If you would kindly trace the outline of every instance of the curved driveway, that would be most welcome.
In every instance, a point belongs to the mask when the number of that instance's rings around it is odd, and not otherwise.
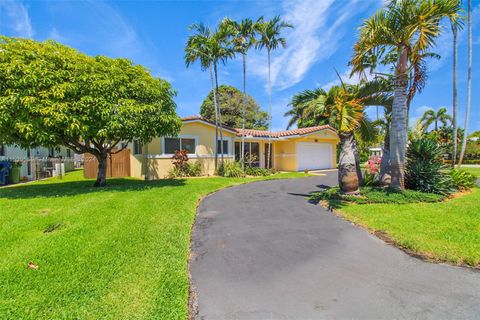
[[[257,182],[224,189],[204,199],[200,205],[192,239],[192,256],[190,265],[193,287],[196,293],[199,319],[414,319],[476,319],[480,318],[480,272],[439,264],[429,263],[413,258],[316,205],[309,203],[305,197],[325,185],[335,184],[336,173],[328,175],[298,179]]]

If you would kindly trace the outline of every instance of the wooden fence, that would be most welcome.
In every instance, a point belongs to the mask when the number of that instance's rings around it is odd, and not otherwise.
[[[130,149],[125,149],[120,152],[116,154],[111,155],[107,160],[107,178],[116,177],[130,177]],[[96,178],[98,171],[98,162],[94,155],[88,154],[84,154],[84,178]]]

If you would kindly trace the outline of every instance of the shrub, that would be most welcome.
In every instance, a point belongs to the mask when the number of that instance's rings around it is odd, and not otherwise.
[[[242,168],[241,163],[237,162],[230,162],[230,161],[224,163],[220,165],[218,172],[219,173],[224,173],[222,174],[218,174],[226,177],[230,177],[234,178],[243,177],[244,175]]]
[[[450,171],[450,176],[454,187],[459,190],[468,190],[474,187],[475,185],[476,177],[472,174],[463,170],[458,170],[454,169]]]
[[[427,139],[420,139],[411,141],[407,150],[407,160],[405,174],[405,183],[407,188],[410,189],[425,192],[441,194],[448,194],[454,191],[454,188],[451,177],[447,172],[447,168],[442,162],[443,151],[440,145],[434,141]]]
[[[167,173],[167,178],[188,177],[201,176],[201,164],[197,161],[193,163],[188,162],[189,160],[186,150],[177,150],[172,158],[172,164],[175,166]]]
[[[271,171],[267,169],[263,168],[246,166],[245,169],[245,171],[247,175],[256,176],[267,176],[271,174]]]
[[[327,189],[321,192],[315,193],[311,195],[310,200],[317,203],[323,200],[328,201],[330,207],[339,207],[343,203],[369,204],[374,203],[389,203],[400,204],[426,202],[437,202],[445,199],[445,195],[408,190],[400,192],[389,189],[366,187],[362,188],[360,192],[360,196],[352,196],[341,193],[339,187]]]

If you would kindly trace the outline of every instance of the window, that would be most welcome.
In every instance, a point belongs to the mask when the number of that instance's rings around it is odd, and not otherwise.
[[[5,156],[5,145],[1,144],[0,145],[0,156]]]
[[[249,162],[249,166],[250,165],[254,167],[259,167],[260,165],[259,159],[260,159],[259,155],[260,149],[259,143],[255,142],[245,142],[244,149],[244,156],[245,162]],[[241,143],[239,142],[235,142],[235,158],[237,161],[241,159],[240,158],[241,154],[240,155]]]
[[[164,138],[164,153],[167,154],[173,154],[178,150],[186,150],[188,154],[194,154],[195,152],[196,144],[196,140],[193,138]]]
[[[67,149],[67,157],[70,158],[71,158],[71,150],[69,149]]]
[[[134,154],[137,155],[142,154],[143,152],[142,153],[143,145],[137,140],[136,139],[133,143]]]
[[[48,148],[48,155],[49,157],[53,157],[55,152],[54,148]]]
[[[229,154],[229,148],[228,150],[229,145],[228,140],[223,140],[223,153],[224,155]],[[221,154],[221,140],[218,140],[217,143],[217,153],[220,154]]]

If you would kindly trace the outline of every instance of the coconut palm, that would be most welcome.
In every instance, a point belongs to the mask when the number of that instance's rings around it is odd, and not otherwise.
[[[275,16],[271,21],[264,21],[261,17],[256,24],[256,30],[258,33],[260,38],[256,44],[256,48],[261,49],[265,48],[267,50],[268,68],[268,83],[269,105],[268,109],[269,117],[269,131],[271,131],[272,123],[272,107],[271,103],[272,97],[271,74],[271,52],[281,47],[286,48],[286,39],[281,36],[282,31],[287,28],[293,28],[292,25],[280,19],[280,16]],[[271,167],[270,166],[271,136],[269,136],[269,146],[267,156],[267,168]]]
[[[471,76],[472,54],[472,33],[471,10],[471,0],[468,0],[468,64],[467,87],[467,108],[465,118],[465,122],[464,129],[465,133],[463,137],[459,161],[458,165],[459,169],[462,163],[466,148],[468,132],[469,117],[470,113],[471,99]]]
[[[218,64],[221,63],[225,64],[227,60],[234,55],[233,49],[228,45],[227,38],[227,34],[221,30],[211,30],[203,23],[190,25],[189,29],[194,31],[194,34],[188,38],[185,50],[185,60],[187,67],[199,60],[202,70],[209,69],[212,83],[212,89],[214,93],[214,98],[216,126],[216,141],[218,141],[218,133],[220,133],[220,141],[221,159],[222,165],[224,160],[223,139],[223,130],[221,114],[221,108],[218,97]],[[215,169],[218,170],[218,155],[217,148],[215,145]]]
[[[452,118],[447,112],[446,108],[441,108],[436,112],[431,109],[424,112],[424,113],[420,119],[420,123],[423,127],[426,130],[429,126],[434,125],[434,129],[436,132],[439,128],[439,122],[443,126],[447,126],[449,122],[452,122]]]
[[[242,55],[243,75],[243,97],[242,106],[242,128],[241,149],[244,150],[245,139],[244,135],[246,119],[246,106],[247,102],[246,83],[246,59],[248,50],[254,45],[256,41],[255,37],[256,33],[256,25],[262,21],[258,20],[256,23],[252,20],[247,18],[237,22],[227,18],[222,21],[222,27],[232,40],[234,51]],[[244,169],[244,153],[241,151],[241,157],[242,169]]]
[[[359,160],[355,133],[359,132],[364,140],[370,140],[374,132],[372,124],[366,117],[365,110],[366,106],[382,106],[391,104],[391,99],[388,94],[383,93],[379,81],[370,82],[363,82],[358,85],[343,84],[339,86],[333,86],[327,93],[324,89],[306,90],[294,96],[290,104],[292,109],[284,115],[291,117],[289,125],[296,124],[300,127],[327,124],[336,129],[340,138],[340,146],[341,150],[339,160],[338,181],[343,193],[358,193],[360,183],[362,178]]]
[[[458,132],[457,125],[458,101],[457,88],[457,42],[458,28],[452,25],[453,43],[453,93],[452,91],[453,102],[452,106],[453,110],[452,122],[453,130],[453,135],[452,144],[453,148],[452,153],[452,167],[456,167],[455,166],[457,155],[457,130]]]
[[[393,65],[394,71],[394,102],[392,106],[391,132],[390,133],[392,188],[404,190],[404,167],[407,136],[408,100],[407,88],[409,81],[409,76],[415,66],[421,67],[421,63],[435,45],[435,41],[442,31],[441,20],[446,17],[453,25],[458,24],[460,7],[458,1],[452,0],[390,0],[385,7],[364,22],[360,30],[360,37],[354,48],[354,54],[351,62],[354,73],[363,73],[368,60],[375,56],[375,61],[381,64]]]

